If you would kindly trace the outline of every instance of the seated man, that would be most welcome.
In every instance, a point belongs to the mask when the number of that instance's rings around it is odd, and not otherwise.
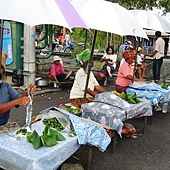
[[[71,69],[68,73],[64,71],[64,70],[63,66],[61,62],[61,58],[58,56],[54,56],[53,60],[54,62],[50,67],[50,73],[49,77],[51,81],[52,80],[56,81],[57,84],[62,84],[62,82],[64,82],[68,81],[69,76],[72,74],[72,70]]]
[[[77,71],[73,85],[73,86],[70,92],[70,101],[73,106],[80,108],[83,103],[84,99],[85,88],[87,79],[87,75],[86,71],[88,64],[90,60],[90,51],[91,50],[87,49],[82,52],[82,53],[78,55],[77,60],[76,60],[78,65],[80,66],[80,69]],[[98,91],[98,93],[106,92],[106,90],[100,86],[95,77],[94,76],[93,72],[91,70],[90,74],[88,86],[87,91],[86,100],[85,98],[85,103],[91,102],[94,98]]]

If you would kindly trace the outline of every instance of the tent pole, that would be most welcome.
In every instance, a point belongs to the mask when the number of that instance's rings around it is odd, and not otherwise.
[[[89,81],[91,69],[93,58],[93,54],[96,40],[97,32],[97,30],[95,30],[94,33],[92,47],[90,56],[90,60],[86,69],[87,76],[85,89],[84,93],[84,97],[83,102],[84,104],[85,102],[87,91]]]
[[[3,64],[2,63],[2,52],[3,38],[3,20],[0,20],[0,64]],[[1,65],[0,66],[1,69]]]
[[[135,72],[137,65],[137,60],[138,46],[138,40],[136,36],[135,35],[136,43],[136,52],[134,60],[135,60],[134,69],[133,77],[132,80],[132,84],[134,82]]]

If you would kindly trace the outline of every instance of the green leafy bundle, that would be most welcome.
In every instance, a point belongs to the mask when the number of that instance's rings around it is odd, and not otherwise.
[[[42,146],[51,147],[59,143],[56,141],[63,141],[67,139],[60,133],[55,129],[51,128],[50,126],[46,125],[43,131],[43,135],[41,136],[39,136],[37,132],[35,130],[32,132],[28,132],[26,135],[26,141],[30,143],[32,143],[33,146],[35,150],[41,147]]]
[[[125,100],[129,103],[133,104],[137,104],[141,102],[140,101],[136,94],[137,93],[131,94],[127,94],[123,92],[122,91],[119,95],[119,97]]]
[[[162,83],[161,85],[161,89],[162,88],[167,90],[169,85],[166,83]]]

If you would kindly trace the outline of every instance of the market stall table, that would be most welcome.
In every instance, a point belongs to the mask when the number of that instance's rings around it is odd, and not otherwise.
[[[120,136],[122,131],[123,123],[127,120],[142,117],[152,116],[152,109],[151,105],[149,101],[145,99],[141,99],[141,102],[137,104],[130,104],[126,101],[122,99],[114,94],[110,92],[105,92],[103,93],[98,94],[95,96],[95,100],[89,103],[84,104],[81,106],[82,112],[82,117],[87,118],[89,118],[94,121],[108,126],[113,130],[116,130]]]
[[[153,107],[157,107],[160,101],[167,102],[169,102],[170,100],[170,88],[166,89],[161,88],[161,86],[156,84],[156,83],[143,84],[137,83],[136,82],[134,83],[128,88],[127,88],[126,92],[129,94],[137,93],[135,94],[140,98],[145,98],[151,102],[151,104]]]
[[[80,147],[80,145],[77,141],[77,137],[69,137],[67,133],[64,135],[66,139],[65,141],[60,142],[56,145],[52,147],[42,147],[37,150],[34,150],[32,145],[28,143],[25,139],[25,136],[23,136],[19,139],[17,139],[11,132],[10,134],[6,134],[0,137],[0,167],[10,170],[48,170],[46,169],[51,170],[55,169],[55,170]],[[39,128],[36,123],[33,129],[36,129],[35,130]]]
[[[14,136],[15,132],[10,133],[0,136],[0,167],[10,170],[55,170],[67,159],[74,153],[76,152],[79,147],[83,144],[89,143],[94,144],[104,150],[106,149],[110,142],[110,138],[102,127],[99,127],[92,123],[81,120],[76,116],[72,115],[67,112],[55,107],[50,107],[42,112],[55,111],[59,111],[64,114],[70,117],[74,127],[74,121],[78,125],[75,127],[75,131],[78,135],[74,137],[69,137],[67,133],[62,133],[67,140],[58,142],[60,143],[52,147],[41,147],[35,151],[32,145],[25,140],[25,136],[21,136],[18,140],[15,135]],[[44,128],[42,121],[32,124],[32,130],[36,130],[40,136]],[[93,140],[96,132],[98,135],[98,139]],[[81,126],[86,128],[86,130],[81,129]],[[76,127],[80,127],[78,132]],[[84,133],[80,133],[83,130]]]

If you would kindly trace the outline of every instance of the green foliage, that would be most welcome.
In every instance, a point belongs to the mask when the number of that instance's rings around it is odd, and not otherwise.
[[[170,1],[168,0],[161,0],[159,1],[160,7],[163,7],[166,8],[162,11],[165,13],[170,11]]]
[[[164,13],[165,13],[170,11],[170,1],[168,0],[150,0],[152,1],[146,0],[127,0],[129,1],[125,0],[108,0],[108,1],[116,3],[118,3],[127,9],[141,9],[145,10],[149,9],[152,10],[154,6],[156,8],[160,8],[162,7],[166,9],[164,9]]]

